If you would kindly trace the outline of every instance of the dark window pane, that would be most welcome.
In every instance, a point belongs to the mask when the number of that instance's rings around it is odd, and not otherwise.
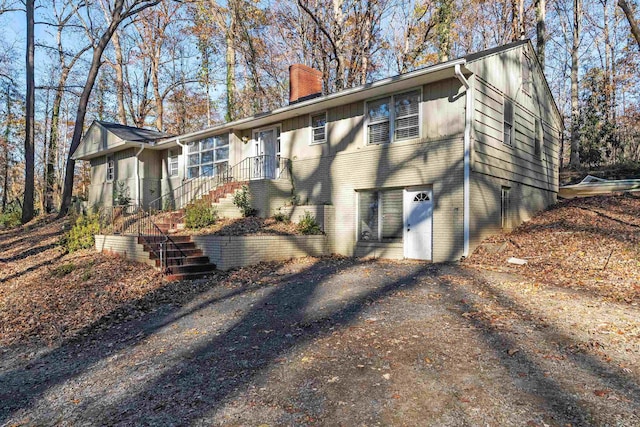
[[[229,148],[227,145],[226,147],[220,148],[216,148],[215,153],[216,161],[225,160],[227,160],[229,156]]]
[[[199,176],[199,167],[195,166],[197,167],[189,167],[187,170],[187,177],[190,178],[195,178]]]
[[[213,150],[209,150],[211,151],[206,151],[201,153],[201,163],[209,163],[213,162],[214,158]]]
[[[378,192],[358,192],[359,200],[359,240],[364,241],[378,241]]]

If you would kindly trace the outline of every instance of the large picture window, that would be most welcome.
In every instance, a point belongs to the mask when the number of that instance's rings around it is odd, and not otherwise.
[[[213,176],[218,173],[227,166],[229,155],[229,134],[224,134],[208,138],[198,141],[194,141],[188,144],[187,163],[187,178],[194,178],[204,176]]]
[[[379,191],[366,191],[358,192],[359,202],[359,240],[364,241],[387,242],[398,242],[402,241],[403,229],[403,191],[400,189],[397,190]]]
[[[420,134],[419,108],[421,95],[421,90],[413,90],[413,91],[401,93],[367,102],[367,144],[382,144],[407,139],[418,138]]]

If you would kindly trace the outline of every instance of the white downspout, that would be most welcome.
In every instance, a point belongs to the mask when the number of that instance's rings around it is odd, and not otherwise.
[[[463,232],[464,236],[463,257],[467,258],[469,254],[470,226],[470,163],[471,131],[472,119],[473,97],[469,90],[470,84],[461,71],[459,64],[455,64],[455,74],[465,88],[465,99],[466,103],[465,108],[464,150],[464,171],[463,194]]]
[[[176,141],[177,145],[179,145],[182,149],[182,154],[178,156],[179,162],[180,165],[180,160],[182,157],[183,175],[183,182],[187,175],[186,172],[186,159],[185,155],[186,155],[185,147],[187,147],[187,144],[185,144],[181,143],[179,138],[177,138]]]
[[[139,156],[144,149],[145,148],[144,143],[141,143],[140,146],[139,150],[137,151],[135,155],[136,161],[135,169],[136,189],[136,197],[137,203],[136,203],[138,207],[141,207],[141,187],[140,183],[139,164]]]

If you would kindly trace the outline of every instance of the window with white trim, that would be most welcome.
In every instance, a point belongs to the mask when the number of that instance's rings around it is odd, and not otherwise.
[[[113,181],[115,176],[115,164],[114,157],[112,156],[107,156],[106,165],[106,180],[109,181]]]
[[[189,142],[187,152],[187,178],[194,178],[204,176],[213,176],[217,174],[228,165],[229,151],[229,134],[223,134],[197,141]]]
[[[362,191],[358,192],[359,215],[359,241],[389,242],[398,242],[402,241],[403,229],[403,192],[400,188],[396,190],[374,191]]]
[[[322,112],[324,113],[316,114],[311,116],[311,128],[312,132],[311,139],[311,144],[316,144],[325,143],[327,140],[327,116],[326,112]]]
[[[420,89],[418,89],[366,102],[367,126],[367,143],[372,145],[388,143],[394,141],[418,138],[420,134],[420,129],[419,110],[421,93]]]
[[[515,138],[513,125],[514,119],[513,107],[513,103],[510,99],[505,96],[503,101],[504,113],[503,119],[504,123],[503,130],[503,143],[506,145],[513,146],[514,136]]]
[[[511,190],[509,187],[501,186],[501,227],[506,230],[509,229],[510,224],[509,219],[510,215],[511,195],[510,197]]]
[[[178,157],[180,153],[177,149],[172,149],[168,151],[168,172],[170,177],[173,177],[178,176]]]

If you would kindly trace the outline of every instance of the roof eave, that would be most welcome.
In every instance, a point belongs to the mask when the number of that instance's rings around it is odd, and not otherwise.
[[[392,87],[385,93],[392,93],[396,91],[392,88],[409,82],[451,69],[451,76],[445,73],[439,78],[433,81],[440,80],[455,76],[453,71],[456,65],[461,66],[464,74],[471,74],[470,70],[466,68],[466,58],[459,58],[418,70],[380,80],[364,85],[279,108],[273,111],[215,126],[201,130],[157,141],[157,145],[165,145],[176,141],[187,142],[228,130],[237,129],[241,130],[279,121],[315,110],[319,111],[334,106],[330,105],[338,100],[340,104],[347,104],[351,102],[376,96],[376,91],[388,87]]]

